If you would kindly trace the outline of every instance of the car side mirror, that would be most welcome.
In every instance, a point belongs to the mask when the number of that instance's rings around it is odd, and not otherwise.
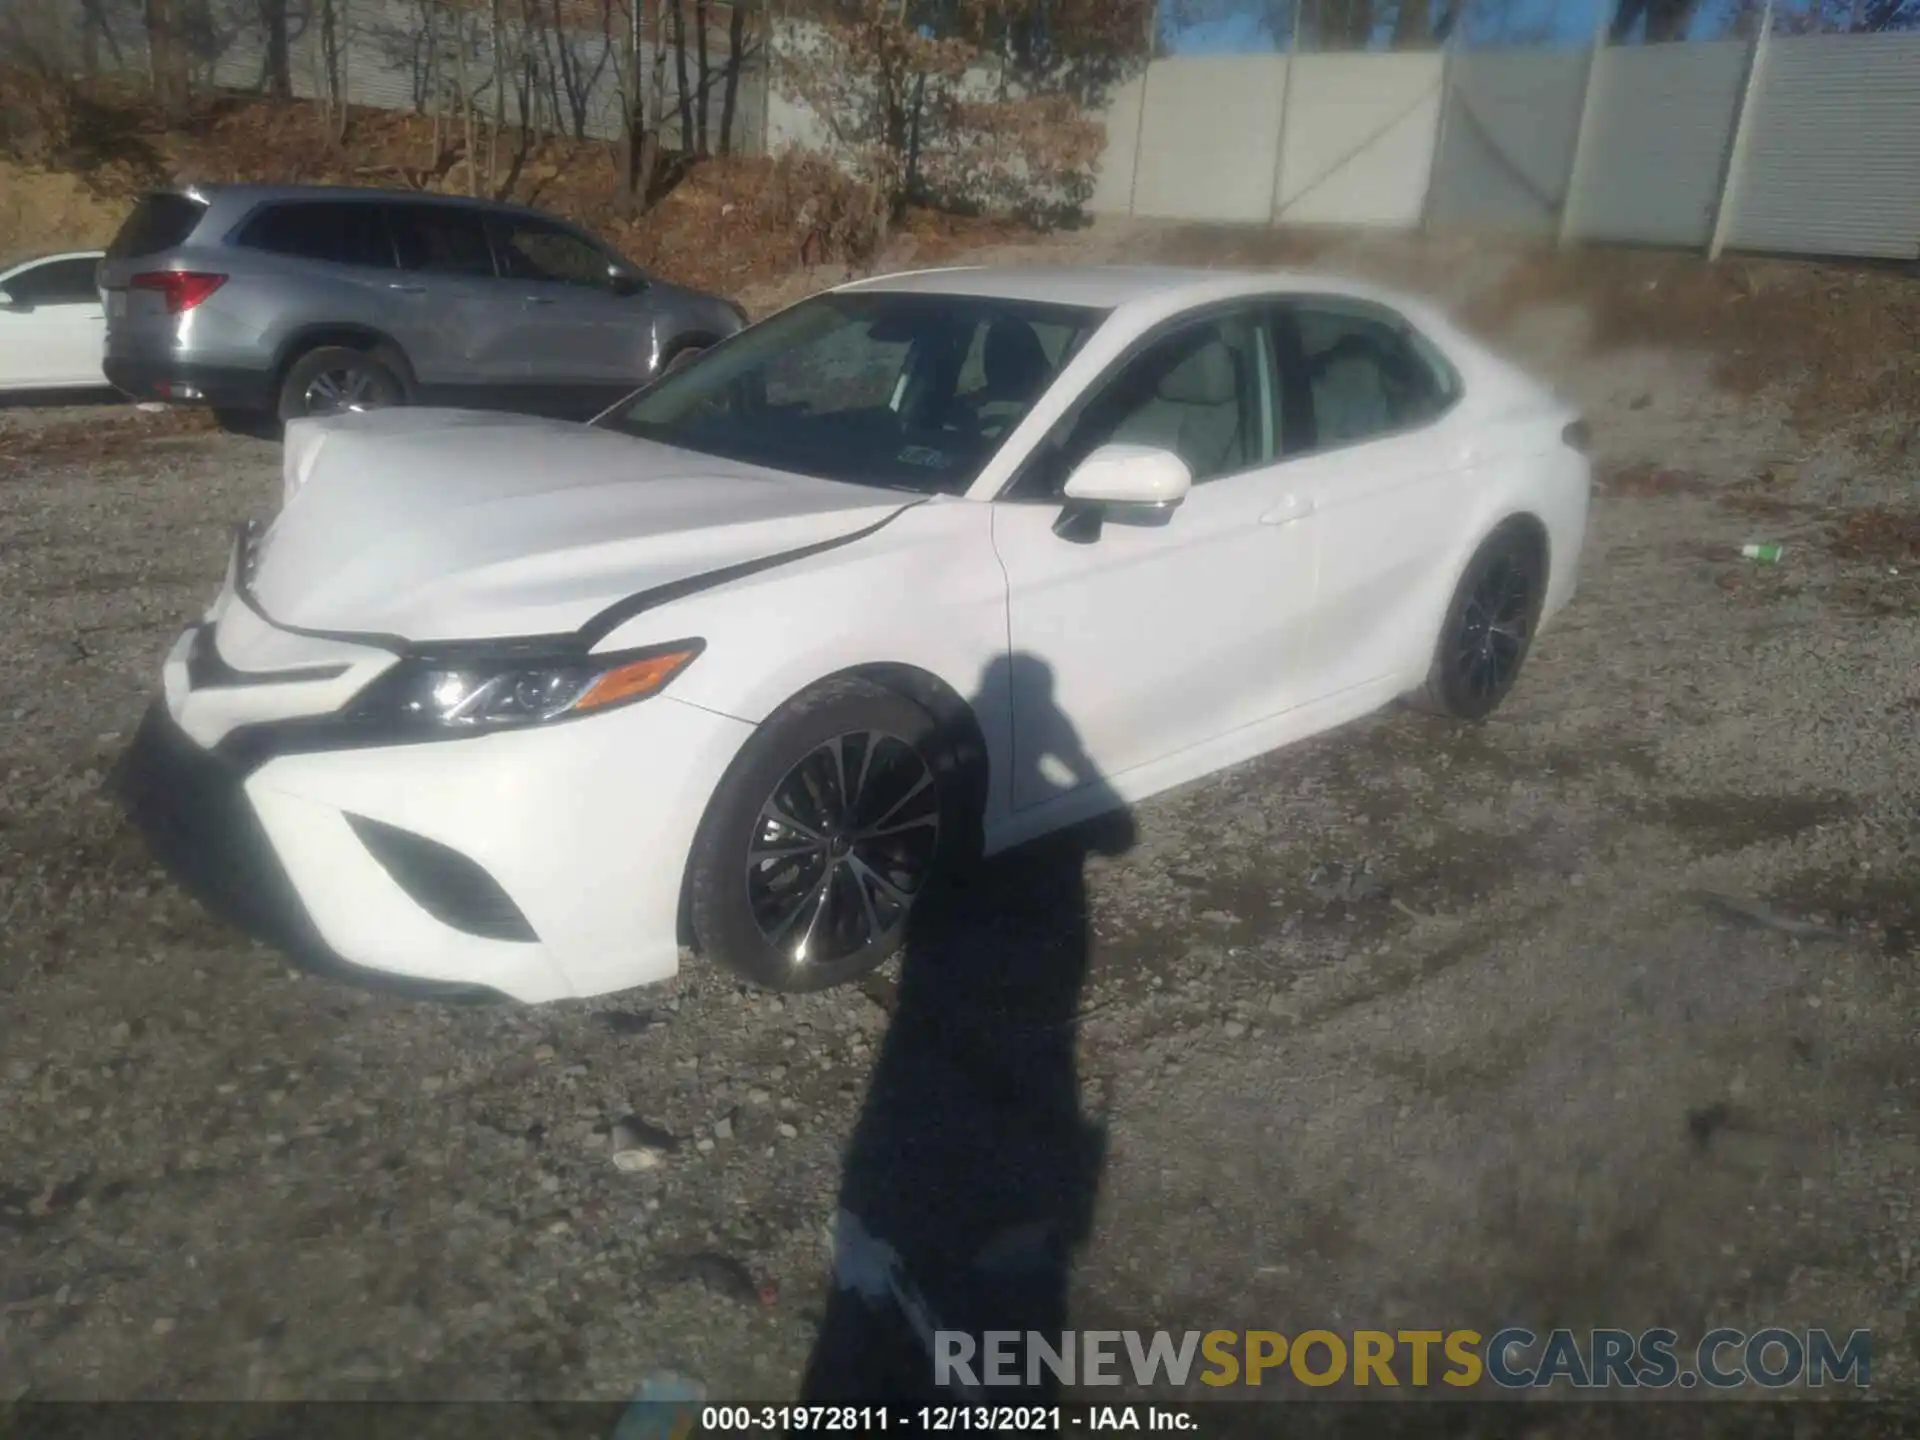
[[[1156,447],[1128,444],[1110,444],[1093,451],[1070,475],[1062,492],[1067,503],[1053,529],[1060,537],[1086,544],[1098,539],[1105,521],[1153,525],[1166,523],[1191,490],[1192,478],[1189,467],[1176,453]]]
[[[10,313],[23,314],[32,313],[35,307],[31,302],[17,299],[8,291],[0,288],[0,309]]]
[[[645,276],[637,271],[615,266],[609,268],[609,284],[614,294],[623,297],[628,297],[642,293],[648,288],[649,283]]]

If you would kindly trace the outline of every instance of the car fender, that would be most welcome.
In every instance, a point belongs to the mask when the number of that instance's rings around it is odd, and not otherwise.
[[[1010,774],[1011,700],[1007,684],[1006,579],[991,545],[990,506],[962,500],[943,499],[906,507],[891,523],[845,544],[637,614],[608,633],[595,648],[609,652],[692,637],[706,642],[701,657],[673,682],[671,693],[678,700],[760,726],[788,700],[826,679],[852,671],[884,675],[893,668],[920,672],[966,703],[984,739],[990,775]],[[1003,799],[994,788],[987,796],[987,810],[996,814]]]

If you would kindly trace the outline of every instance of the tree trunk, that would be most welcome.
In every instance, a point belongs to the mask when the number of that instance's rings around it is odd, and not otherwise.
[[[683,157],[694,155],[696,141],[693,97],[689,76],[689,63],[684,6],[684,0],[667,0],[671,7],[672,33],[678,91],[678,104],[681,129],[681,150]]]
[[[745,44],[745,0],[734,0],[730,7],[728,53],[726,64],[718,151],[724,156],[731,154]]]
[[[145,0],[144,16],[148,42],[151,85],[157,103],[169,118],[178,118],[184,114],[188,99],[188,86],[184,50],[175,0]]]
[[[622,200],[629,217],[638,210],[638,178],[642,140],[645,128],[641,95],[642,79],[641,35],[642,31],[641,0],[627,0],[627,31],[623,46],[620,93],[623,109],[623,120],[619,162]]]
[[[1430,35],[1431,25],[1428,0],[1400,0],[1391,39],[1392,49],[1405,50],[1422,48]]]
[[[501,0],[492,0],[490,38],[492,50],[494,93],[489,130],[486,187],[491,194],[496,179],[501,129],[505,119],[506,73],[506,49]]]
[[[708,0],[694,0],[694,24],[698,81],[696,91],[696,153],[703,157],[709,154],[709,112],[708,97],[710,80],[709,15]]]
[[[667,56],[660,10],[661,0],[653,0],[654,8],[653,47],[651,85],[647,101],[648,121],[642,143],[637,183],[641,207],[649,206],[655,193],[661,157],[661,143],[667,113]]]
[[[289,34],[288,0],[261,0],[260,7],[262,24],[265,34],[265,66],[264,87],[271,98],[282,102],[290,100],[293,94]]]

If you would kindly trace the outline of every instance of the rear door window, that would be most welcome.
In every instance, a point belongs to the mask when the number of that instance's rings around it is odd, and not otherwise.
[[[441,275],[494,278],[496,272],[485,224],[479,213],[454,206],[404,204],[387,207],[400,266],[402,270]]]
[[[108,258],[115,260],[141,258],[175,248],[186,242],[206,212],[206,203],[187,196],[168,192],[155,192],[145,196],[138,202],[107,251]]]
[[[1456,380],[1437,352],[1394,313],[1368,303],[1316,298],[1282,306],[1277,325],[1289,411],[1300,422],[1288,431],[1287,453],[1297,454],[1364,442],[1424,425],[1446,411],[1456,395]]]
[[[275,254],[366,268],[394,269],[395,253],[381,207],[372,203],[345,201],[279,202],[261,210],[246,223],[239,238],[241,245]]]
[[[4,282],[4,288],[15,301],[36,306],[90,304],[98,305],[100,300],[95,278],[98,262],[91,258],[48,261],[19,272]]]

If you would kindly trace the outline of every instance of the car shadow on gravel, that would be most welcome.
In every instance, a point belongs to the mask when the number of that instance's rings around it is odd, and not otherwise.
[[[801,1388],[807,1403],[956,1400],[966,1392],[935,1384],[935,1333],[969,1337],[973,1372],[981,1375],[985,1331],[1058,1334],[1065,1327],[1072,1258],[1089,1234],[1105,1151],[1105,1129],[1083,1112],[1076,1052],[1078,1013],[1093,944],[1084,871],[1089,856],[1123,854],[1136,840],[1131,813],[1122,810],[994,858],[928,895],[915,910],[903,955],[896,1004],[845,1159],[840,1189],[834,1284]],[[1047,753],[1021,757],[1021,764],[1070,770],[1077,785],[1104,784],[1081,750],[1073,726],[1054,706],[1051,670],[1037,659],[1018,655],[985,675],[975,713],[992,714],[1009,690],[1027,721],[1025,732],[1048,735]],[[1051,1385],[993,1390],[995,1401],[1046,1401]]]

